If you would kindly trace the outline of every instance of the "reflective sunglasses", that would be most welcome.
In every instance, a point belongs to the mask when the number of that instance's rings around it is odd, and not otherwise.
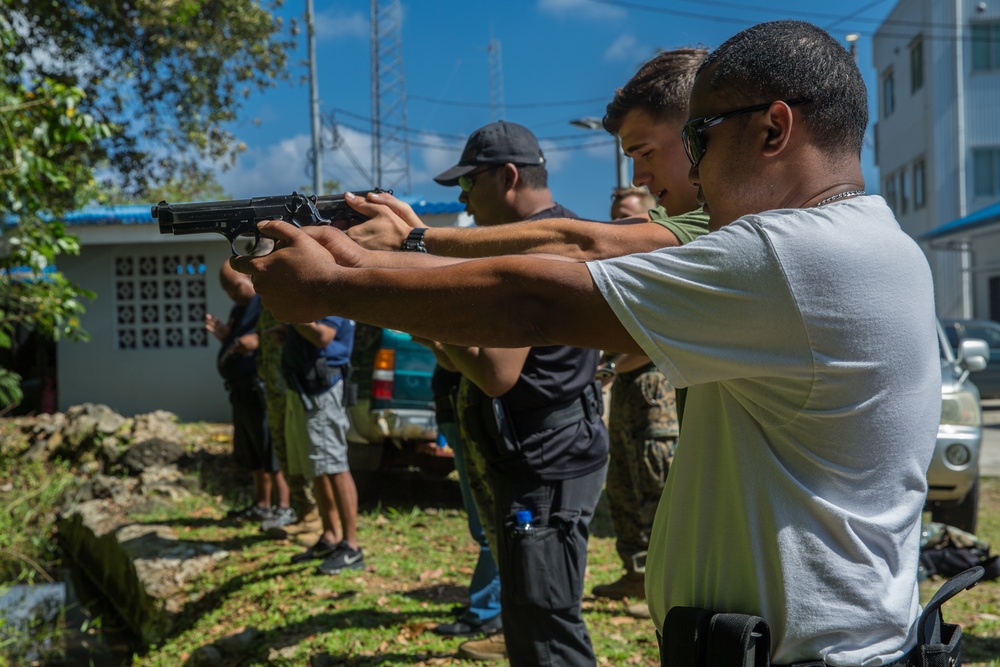
[[[479,169],[462,176],[458,177],[458,183],[463,193],[469,193],[473,188],[475,184],[475,177],[485,172],[494,170],[498,167],[494,165],[489,165],[483,169]]]
[[[735,116],[763,111],[769,109],[774,102],[769,102],[735,110],[720,114],[702,117],[691,120],[683,126],[681,133],[683,145],[687,156],[693,167],[697,166],[706,152],[706,142],[702,134],[704,130]],[[811,102],[811,100],[802,98],[784,101],[789,107],[793,107]]]

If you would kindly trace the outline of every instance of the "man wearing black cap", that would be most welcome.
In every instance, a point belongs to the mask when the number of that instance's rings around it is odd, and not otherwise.
[[[445,344],[439,347],[464,375],[457,410],[459,422],[469,441],[466,472],[500,571],[503,634],[466,642],[459,649],[463,657],[484,659],[508,657],[513,665],[594,665],[596,660],[581,612],[589,524],[602,490],[607,465],[608,437],[601,416],[601,392],[594,382],[598,351],[561,345],[524,348],[471,348]],[[545,159],[535,136],[521,125],[499,121],[472,133],[458,164],[434,179],[443,185],[462,187],[459,197],[479,225],[499,225],[522,220],[577,217],[554,201],[548,186]],[[517,518],[530,511],[529,527],[518,526]],[[411,237],[412,249],[419,251],[420,238]]]

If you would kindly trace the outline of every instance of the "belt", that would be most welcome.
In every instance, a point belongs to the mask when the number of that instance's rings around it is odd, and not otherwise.
[[[511,415],[518,439],[522,440],[535,433],[545,430],[554,429],[576,423],[584,419],[593,422],[600,418],[603,413],[603,398],[599,390],[595,386],[595,382],[587,385],[582,393],[572,400],[562,404],[524,413],[518,413]]]

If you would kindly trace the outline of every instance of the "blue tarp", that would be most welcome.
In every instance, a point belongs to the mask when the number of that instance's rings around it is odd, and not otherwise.
[[[958,233],[971,231],[1000,221],[1000,201],[962,218],[946,223],[935,228],[917,238],[922,241],[929,241]]]

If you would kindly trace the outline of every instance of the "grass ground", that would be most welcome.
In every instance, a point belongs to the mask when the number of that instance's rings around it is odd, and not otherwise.
[[[292,565],[288,559],[301,548],[290,543],[264,539],[253,526],[225,526],[218,521],[227,508],[243,499],[224,488],[207,484],[207,492],[155,515],[134,518],[173,524],[184,539],[239,545],[222,565],[187,587],[178,630],[158,644],[134,654],[128,663],[137,667],[172,667],[195,663],[205,648],[228,638],[250,638],[239,658],[223,665],[322,665],[468,665],[454,656],[459,640],[438,637],[430,628],[451,616],[452,606],[462,603],[477,553],[467,534],[464,514],[452,504],[423,505],[409,502],[369,506],[360,517],[360,538],[366,554],[367,569],[335,577],[314,574],[314,565]],[[18,563],[22,572],[33,569],[25,560],[50,562],[52,549],[37,550],[50,524],[38,501],[53,495],[35,491],[29,503],[23,479],[27,468],[0,460],[0,509],[0,556],[17,552],[3,573],[9,583]],[[585,599],[584,614],[601,665],[659,665],[652,624],[625,615],[626,603]],[[1000,582],[986,582],[945,605],[946,620],[964,625],[965,664],[975,667],[1000,667]],[[608,515],[600,512],[592,527],[586,588],[615,579],[620,571]],[[979,537],[1000,547],[1000,478],[983,479]],[[215,448],[225,445],[208,429],[198,436]],[[926,601],[941,581],[924,582],[921,596]],[[66,470],[52,470],[53,483],[66,484]],[[33,482],[40,484],[46,475],[30,471]],[[113,625],[112,619],[102,619],[107,630]],[[454,484],[446,480],[427,484]]]

